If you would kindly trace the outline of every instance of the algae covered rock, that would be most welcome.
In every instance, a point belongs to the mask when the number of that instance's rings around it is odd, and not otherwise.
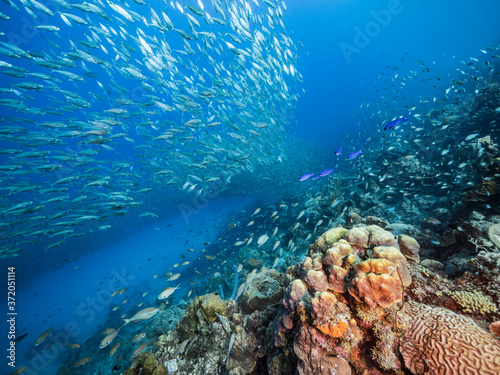
[[[198,298],[200,310],[203,315],[208,322],[214,322],[217,318],[217,314],[224,316],[227,316],[228,310],[227,306],[224,302],[220,297],[220,296],[212,293],[199,297]]]
[[[217,294],[208,294],[196,298],[189,306],[183,319],[179,323],[180,336],[183,341],[194,337],[194,333],[197,329],[200,316],[209,322],[214,322],[217,318],[217,314],[228,317],[228,308],[225,302]]]
[[[166,371],[165,367],[159,363],[154,354],[150,352],[142,352],[137,359],[137,363],[135,367],[127,369],[124,373],[124,375],[133,375],[137,374],[150,375],[165,375]]]
[[[285,276],[274,269],[268,269],[264,267],[253,278],[245,290],[242,297],[242,302],[243,312],[250,313],[256,310],[263,310],[264,307],[270,305],[275,305],[281,303],[284,293],[284,288]]]
[[[345,359],[335,355],[331,355],[329,351],[323,348],[318,345],[318,335],[312,327],[303,327],[295,338],[293,348],[295,353],[299,359],[298,370],[300,375],[329,375],[333,374],[344,375],[349,375],[352,373],[350,365]]]

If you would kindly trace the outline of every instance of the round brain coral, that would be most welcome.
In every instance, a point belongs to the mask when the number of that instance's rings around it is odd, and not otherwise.
[[[406,332],[401,341],[400,350],[406,366],[415,374],[428,374],[451,375],[461,374],[484,375],[500,375],[500,342],[493,335],[476,325],[474,321],[470,318],[459,315],[445,308],[434,308],[414,302],[406,304],[406,312],[412,316],[413,320],[411,329]]]

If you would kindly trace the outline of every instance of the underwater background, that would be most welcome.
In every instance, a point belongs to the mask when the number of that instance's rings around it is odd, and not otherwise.
[[[188,1],[94,0],[78,3],[63,1],[3,0],[0,4],[0,266],[3,285],[15,279],[15,297],[7,287],[1,298],[5,319],[4,353],[12,349],[10,333],[15,331],[15,359],[2,360],[2,373],[53,374],[131,374],[145,366],[147,352],[156,353],[156,365],[170,366],[167,373],[208,374],[321,373],[293,343],[300,342],[296,320],[321,319],[314,313],[304,318],[293,301],[293,279],[298,280],[316,251],[326,256],[326,248],[310,246],[327,230],[377,225],[396,236],[412,236],[420,245],[420,265],[412,264],[413,285],[401,281],[406,300],[462,313],[485,327],[498,320],[500,220],[497,189],[500,175],[500,152],[497,144],[500,115],[500,49],[499,3],[495,1],[358,1],[192,0]],[[413,368],[407,362],[410,350],[373,355],[368,333],[346,345],[329,329],[330,344],[317,341],[325,358],[343,358],[346,373],[441,373],[431,367]],[[262,305],[250,304],[249,290],[262,271],[279,281],[281,292]],[[206,295],[227,304],[207,319],[205,328],[191,326],[183,320]],[[218,360],[204,352],[203,337],[224,347]],[[415,317],[426,309],[395,300],[377,307],[411,309]],[[253,349],[242,348],[251,333],[273,323],[279,328],[256,335]],[[334,289],[339,303],[367,302],[352,288],[349,301]],[[367,358],[363,366],[353,367],[355,346]],[[217,322],[224,337],[209,339],[213,320]],[[303,309],[314,307],[314,284],[306,281],[311,294]],[[498,361],[476,373],[498,373]],[[353,249],[361,262],[372,253]],[[154,308],[128,323],[123,322],[146,308]],[[347,268],[347,280],[357,280],[353,269]],[[255,354],[272,341],[274,349]],[[287,347],[287,360],[277,351]]]

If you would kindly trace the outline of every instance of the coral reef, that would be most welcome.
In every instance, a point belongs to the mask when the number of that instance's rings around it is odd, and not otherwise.
[[[301,375],[345,375],[460,374],[498,374],[500,370],[500,341],[494,336],[500,333],[498,306],[498,290],[487,286],[500,280],[500,253],[481,251],[470,264],[472,270],[456,281],[450,280],[444,270],[444,265],[428,258],[420,264],[420,245],[414,238],[402,233],[396,236],[381,226],[358,224],[350,229],[339,227],[330,229],[321,235],[309,247],[308,255],[297,264],[288,268],[286,274],[264,267],[249,274],[240,289],[241,302],[221,299],[217,294],[207,294],[193,299],[175,329],[158,336],[155,352],[142,353],[124,374],[179,374],[284,375],[297,373]],[[473,320],[480,317],[480,326]],[[490,322],[490,333],[485,329]]]
[[[182,375],[200,375],[226,373],[234,375],[262,373],[260,367],[265,366],[266,343],[274,341],[273,337],[274,331],[270,327],[283,297],[287,279],[277,271],[263,267],[260,271],[247,277],[241,303],[232,300],[222,300],[217,294],[207,294],[195,298],[187,308],[183,319],[177,324],[177,328],[159,336],[157,342],[158,349],[154,355],[158,363],[167,369],[167,373]],[[287,368],[283,359],[278,367],[280,357],[274,356],[271,360],[277,368]],[[135,368],[144,368],[143,362],[139,362]],[[266,338],[268,328],[272,338]],[[272,349],[267,350],[271,353]]]
[[[295,267],[290,267],[287,274],[291,281],[283,302],[285,309],[276,331],[276,345],[286,349],[291,347],[298,359],[297,369],[300,374],[330,374],[334,367],[339,374],[357,373],[400,374],[403,370],[418,374],[450,374],[463,373],[460,366],[452,361],[446,364],[446,372],[439,372],[445,367],[422,369],[417,362],[426,363],[440,362],[426,349],[431,348],[450,349],[442,336],[436,336],[438,331],[427,332],[421,337],[415,338],[421,329],[417,324],[423,324],[426,328],[435,310],[437,318],[454,322],[464,322],[464,329],[474,335],[488,339],[485,347],[495,353],[500,342],[473,323],[473,319],[454,313],[451,309],[488,318],[496,315],[497,307],[491,298],[480,290],[468,291],[475,282],[472,278],[456,284],[446,278],[442,264],[438,273],[418,265],[420,244],[413,238],[402,234],[397,237],[380,227],[372,225],[366,226],[358,225],[348,231],[343,228],[330,229],[309,247],[309,256]],[[492,371],[498,371],[498,362],[487,354],[474,359]],[[457,342],[449,344],[472,351],[468,336],[457,336]],[[442,307],[436,308],[410,301],[415,300]],[[476,367],[470,373],[480,373]],[[433,261],[427,260],[426,265],[433,265]],[[405,303],[405,293],[409,301]],[[405,346],[400,344],[404,338]]]
[[[400,251],[400,242],[414,264],[418,259],[418,243],[409,236],[397,238],[389,232],[375,225],[354,227],[349,230],[342,228],[331,229],[322,235],[309,249],[309,255],[296,267],[290,267],[287,273],[291,280],[285,296],[284,305],[287,311],[282,320],[282,330],[288,330],[293,337],[293,349],[299,359],[298,368],[300,374],[330,374],[327,363],[337,367],[340,375],[352,372],[345,364],[350,363],[356,374],[374,366],[387,370],[397,370],[402,368],[397,351],[397,339],[409,324],[409,317],[400,312],[405,288],[411,284],[411,275],[408,260]],[[284,340],[278,340],[277,344],[286,345]]]

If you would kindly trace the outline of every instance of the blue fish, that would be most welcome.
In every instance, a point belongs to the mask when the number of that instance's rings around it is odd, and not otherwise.
[[[322,177],[327,176],[334,171],[332,170],[334,169],[327,169],[323,170],[322,172],[320,172],[319,176]]]
[[[392,121],[385,126],[384,131],[389,130],[395,127],[401,123],[402,121],[406,121],[407,120],[406,116],[404,116],[400,118]]]
[[[313,175],[311,179],[314,180],[318,179],[321,177],[319,176]]]
[[[350,160],[355,158],[359,155],[362,154],[362,150],[360,149],[359,151],[355,152],[352,153],[348,155],[347,160]]]
[[[313,176],[314,176],[314,173],[309,173],[302,175],[299,179],[299,181],[304,181],[308,179]]]
[[[337,149],[335,152],[335,155],[340,155],[342,151],[342,147],[340,147],[338,148]]]

